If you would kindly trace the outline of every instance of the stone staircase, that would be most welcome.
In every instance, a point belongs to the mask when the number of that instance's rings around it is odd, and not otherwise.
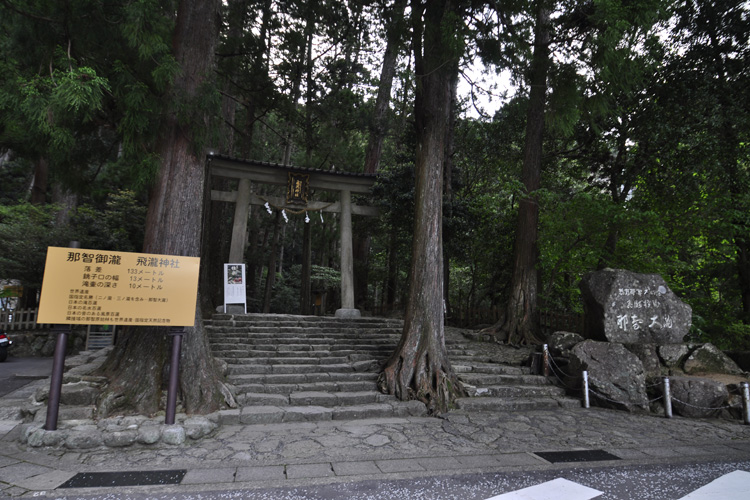
[[[229,413],[230,418],[246,424],[415,416],[425,415],[425,406],[417,401],[404,402],[378,392],[376,382],[381,367],[394,350],[400,336],[401,322],[382,319],[341,319],[326,317],[279,315],[244,315],[216,314],[206,325],[214,355],[228,363],[228,382],[235,386],[238,402],[242,407],[238,415]]]
[[[414,416],[425,415],[425,406],[417,401],[402,402],[377,390],[376,380],[382,366],[394,350],[401,333],[402,321],[378,318],[342,319],[327,317],[252,314],[248,315],[218,314],[205,323],[210,338],[213,354],[227,363],[228,382],[234,386],[241,409],[223,412],[222,422],[249,424]],[[531,374],[517,362],[518,354],[512,365],[498,361],[498,357],[487,353],[502,346],[472,341],[459,334],[446,335],[446,343],[453,366],[471,396],[457,400],[458,409],[469,411],[504,411],[558,408],[562,406],[579,406],[580,402],[565,397],[563,389],[554,385],[545,377]]]
[[[522,366],[522,362],[527,361],[532,349],[519,350],[515,348],[494,343],[475,342],[446,333],[446,344],[453,368],[467,390],[469,397],[459,398],[456,402],[458,409],[469,411],[493,411],[498,412],[581,407],[580,401],[566,396],[565,388],[553,384],[553,378],[532,374],[530,366]]]

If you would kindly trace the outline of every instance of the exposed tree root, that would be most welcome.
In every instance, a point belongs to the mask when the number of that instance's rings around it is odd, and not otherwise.
[[[446,412],[454,406],[456,397],[466,396],[466,391],[448,363],[443,362],[443,355],[429,356],[429,349],[421,349],[413,356],[409,356],[403,351],[394,355],[381,373],[378,380],[378,386],[381,392],[394,395],[400,400],[419,400],[426,405],[428,413],[432,415],[438,415]]]

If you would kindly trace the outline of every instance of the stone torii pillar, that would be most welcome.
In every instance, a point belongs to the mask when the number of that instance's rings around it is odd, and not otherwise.
[[[251,184],[249,179],[243,178],[238,181],[238,189],[236,193],[235,214],[234,212],[232,235],[230,246],[229,259],[229,263],[243,263],[245,253],[247,238],[247,223],[250,213],[250,206]]]
[[[354,280],[353,255],[351,209],[351,192],[347,190],[340,191],[341,215],[340,225],[341,271],[341,308],[336,311],[335,316],[345,318],[360,317],[360,311],[355,308],[354,299]]]

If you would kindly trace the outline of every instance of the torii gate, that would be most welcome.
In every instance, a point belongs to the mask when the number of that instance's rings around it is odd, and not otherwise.
[[[263,205],[268,201],[275,206],[295,210],[303,209],[341,214],[340,228],[341,308],[336,311],[336,317],[360,317],[360,311],[355,308],[352,232],[351,215],[378,216],[378,208],[351,204],[351,194],[369,194],[377,176],[373,174],[364,174],[318,170],[256,161],[238,159],[209,152],[207,156],[209,177],[214,176],[239,179],[237,191],[228,192],[211,190],[211,201],[235,202],[235,209],[230,249],[229,262],[242,262],[247,242],[247,224],[251,205]],[[251,193],[251,182],[287,186],[287,198],[267,196],[262,198]],[[309,188],[340,192],[340,201],[335,203],[307,202],[307,192]]]

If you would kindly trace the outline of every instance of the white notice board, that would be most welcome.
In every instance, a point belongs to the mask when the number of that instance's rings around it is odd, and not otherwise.
[[[224,263],[224,311],[225,313],[227,304],[243,304],[245,314],[247,313],[246,300],[245,275],[245,264]]]

